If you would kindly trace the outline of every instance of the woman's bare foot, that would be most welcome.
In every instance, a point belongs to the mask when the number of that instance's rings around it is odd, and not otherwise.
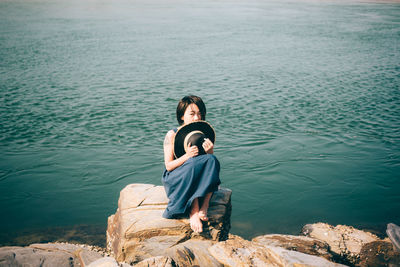
[[[209,219],[207,215],[210,200],[213,193],[211,192],[209,193],[207,193],[203,200],[203,202],[200,209],[199,210],[199,216],[200,220],[204,221],[208,221]]]
[[[208,221],[207,212],[207,210],[205,210],[201,209],[198,214],[199,214],[199,219],[203,221]]]
[[[199,233],[203,231],[202,227],[203,227],[202,223],[199,216],[199,212],[198,214],[197,212],[190,215],[190,223],[191,229],[195,232]]]

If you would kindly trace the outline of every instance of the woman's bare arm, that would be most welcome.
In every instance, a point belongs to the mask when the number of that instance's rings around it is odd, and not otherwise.
[[[182,165],[185,161],[192,157],[194,157],[198,155],[198,150],[197,146],[189,146],[188,148],[188,152],[184,154],[184,155],[177,159],[174,159],[173,146],[173,141],[175,136],[175,132],[171,129],[166,135],[164,141],[164,156],[165,166],[167,171],[171,171],[177,168]]]

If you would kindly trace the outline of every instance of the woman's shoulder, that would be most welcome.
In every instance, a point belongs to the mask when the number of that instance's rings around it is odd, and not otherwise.
[[[172,129],[168,131],[165,136],[164,142],[164,146],[168,145],[173,144],[173,141],[175,137],[176,132]]]
[[[171,129],[167,132],[167,136],[169,134],[175,134],[178,130],[180,128],[175,128],[177,127]]]
[[[166,138],[169,138],[170,139],[174,137],[176,133],[175,129],[173,129],[169,130],[166,134]]]

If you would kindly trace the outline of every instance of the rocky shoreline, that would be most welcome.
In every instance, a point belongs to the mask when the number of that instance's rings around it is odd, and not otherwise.
[[[170,220],[164,219],[161,215],[166,206],[168,200],[162,187],[148,184],[130,184],[121,191],[116,213],[108,218],[107,239],[107,248],[87,245],[72,244],[63,242],[57,243],[34,244],[24,247],[9,246],[0,248],[0,266],[111,266],[115,267],[140,266],[244,266],[400,266],[400,255],[389,238],[380,238],[374,234],[343,225],[332,226],[324,223],[305,224],[302,231],[300,236],[273,234],[259,236],[249,240],[230,234],[231,197],[232,191],[223,187],[211,197],[209,212],[210,221],[204,224],[204,230],[202,234],[193,233],[190,228],[188,219]]]

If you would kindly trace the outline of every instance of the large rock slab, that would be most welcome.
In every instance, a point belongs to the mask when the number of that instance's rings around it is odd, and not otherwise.
[[[108,218],[107,239],[107,249],[112,252],[118,262],[136,263],[155,256],[166,256],[165,250],[191,239],[201,239],[217,241],[226,240],[228,237],[230,226],[231,204],[231,190],[223,188],[214,193],[210,201],[210,205],[208,213],[209,221],[203,225],[204,233],[198,234],[192,232],[188,219],[177,219],[175,220],[162,218],[162,214],[168,203],[168,199],[163,186],[157,186],[149,184],[130,184],[123,189],[120,193],[117,212]]]
[[[265,246],[256,242],[252,242],[238,238],[237,238],[217,243],[209,248],[210,253],[221,263],[225,266],[232,266],[230,267],[243,266],[261,267],[268,266],[285,266],[289,267],[306,266],[316,266],[333,267],[344,266],[329,261],[324,258],[289,250],[279,247]]]
[[[332,262],[333,257],[329,250],[329,245],[325,242],[317,239],[304,236],[285,235],[275,234],[267,234],[269,235],[264,235],[253,238],[251,241],[265,246],[280,247],[288,250],[295,251],[324,258]]]
[[[50,267],[57,266],[62,267],[85,266],[98,259],[103,257],[100,253],[89,250],[84,247],[79,245],[56,243],[50,243],[46,244],[33,244],[28,247],[0,247],[0,266],[13,266]]]

